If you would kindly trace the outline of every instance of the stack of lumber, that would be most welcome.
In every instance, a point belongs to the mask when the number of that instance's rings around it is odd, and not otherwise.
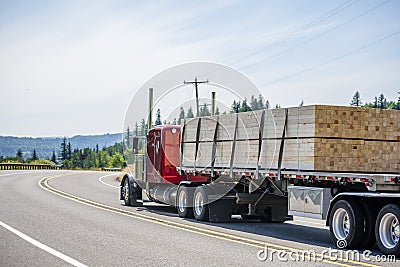
[[[391,173],[400,173],[400,111],[336,106],[314,105],[309,106],[289,108],[287,121],[282,164],[283,169],[293,170],[344,172]],[[199,117],[185,122],[183,158],[183,166],[191,166],[206,167],[211,166],[213,141],[217,122],[218,120],[215,167],[229,169],[233,142],[235,133],[236,116],[238,120],[235,151],[233,164],[235,168],[255,169],[257,165],[265,169],[276,169],[278,165],[279,152],[286,115],[284,109],[275,109],[271,110],[258,111],[201,118],[198,153],[196,159],[196,137]],[[260,125],[264,124],[263,130],[261,152],[259,148]],[[260,122],[264,112],[264,123]]]

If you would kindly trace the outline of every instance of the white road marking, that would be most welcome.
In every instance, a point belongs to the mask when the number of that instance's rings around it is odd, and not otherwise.
[[[0,174],[0,178],[2,176],[7,176],[21,174],[34,173],[32,171],[28,172],[24,171],[26,172],[19,172],[15,173],[14,171],[14,173]]]
[[[102,178],[103,178],[114,175],[116,174],[109,174],[107,175],[101,176],[98,180],[105,185],[116,188],[120,189],[119,188],[121,187],[113,185],[107,183],[102,180]]]
[[[74,266],[83,267],[87,267],[87,266],[72,258],[60,252],[49,247],[30,237],[15,229],[1,221],[0,222],[0,226],[1,226],[18,236],[26,241],[39,248],[57,257]]]

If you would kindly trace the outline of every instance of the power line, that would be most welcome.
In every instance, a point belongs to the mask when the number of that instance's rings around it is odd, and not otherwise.
[[[287,33],[287,34],[278,40],[257,50],[236,61],[238,62],[249,57],[277,46],[283,42],[290,39],[295,36],[304,31],[313,27],[342,11],[357,3],[358,1],[349,0],[343,3],[334,9],[326,13],[314,20],[304,25],[292,32]],[[298,47],[310,42],[335,30],[361,17],[386,4],[392,0],[385,0],[369,9],[368,9],[356,16],[351,18],[340,24],[314,37],[304,41],[297,45],[280,52],[258,62],[249,64],[239,69],[241,70],[250,66],[255,65],[285,53]],[[259,87],[270,84],[278,82],[285,79],[290,78],[315,69],[319,67],[323,66],[340,59],[351,55],[369,47],[392,37],[400,33],[400,30],[394,33],[373,42],[327,61],[318,64],[300,71],[292,73],[277,79],[262,84],[257,87]]]
[[[369,13],[387,3],[391,1],[392,0],[386,0],[373,7],[346,21],[322,33],[312,38],[306,40],[302,42],[301,43],[287,49],[273,55],[258,61],[259,62],[252,63],[238,69],[242,70],[247,68],[267,61],[275,57],[279,56],[297,48],[303,45],[323,36],[347,24]]]
[[[291,74],[282,77],[278,79],[267,82],[260,85],[260,86],[264,86],[266,85],[275,83],[291,77],[296,76],[315,69],[333,62],[335,61],[343,58],[367,48],[376,44],[392,37],[400,33],[400,30],[399,30],[395,32],[382,38],[363,46],[351,51],[347,53],[329,60],[318,64],[313,66]]]
[[[286,34],[286,35],[272,43],[272,44],[267,45],[253,52],[246,55],[241,58],[230,64],[228,65],[234,65],[234,64],[244,60],[259,53],[267,50],[277,46],[278,45],[283,42],[290,39],[293,36],[305,30],[309,29],[318,24],[340,12],[344,10],[358,2],[360,0],[348,0],[340,5],[319,17],[295,30]],[[210,73],[212,72],[206,72],[205,75]],[[240,70],[243,68],[237,68]],[[247,67],[249,66],[244,66]]]
[[[314,20],[287,34],[278,40],[270,44],[259,49],[254,52],[247,55],[236,61],[236,63],[255,55],[277,46],[278,45],[296,35],[301,32],[311,28],[316,25],[317,25],[322,22],[336,14],[342,11],[355,4],[359,0],[355,1],[349,0],[330,11],[321,16]]]

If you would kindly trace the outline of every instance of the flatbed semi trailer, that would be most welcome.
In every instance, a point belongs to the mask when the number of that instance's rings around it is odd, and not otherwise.
[[[367,249],[377,244],[382,253],[400,256],[400,173],[398,167],[400,163],[400,136],[400,132],[396,132],[399,126],[399,113],[384,123],[395,129],[395,133],[383,134],[385,138],[363,139],[353,135],[353,131],[347,132],[351,137],[347,139],[336,134],[338,146],[331,149],[332,153],[347,153],[343,147],[349,144],[353,150],[368,142],[374,142],[381,146],[386,146],[392,154],[387,157],[387,168],[382,168],[367,160],[377,161],[383,155],[372,156],[363,163],[359,165],[357,157],[365,157],[366,149],[360,154],[346,154],[351,165],[346,166],[346,159],[338,165],[325,155],[327,170],[321,169],[321,151],[317,149],[321,144],[317,139],[333,140],[321,135],[321,130],[315,128],[317,106],[282,110],[271,112],[267,110],[190,119],[181,125],[158,126],[148,131],[147,137],[134,137],[135,157],[131,172],[125,175],[121,182],[120,199],[130,206],[140,206],[146,201],[153,201],[175,206],[180,217],[197,219],[201,221],[222,222],[231,220],[232,215],[240,215],[244,218],[259,219],[264,222],[283,222],[297,216],[325,219],[332,239],[339,248]],[[385,132],[384,127],[372,126],[376,131]],[[306,123],[315,126],[311,132],[307,132],[310,126]],[[297,126],[293,116],[297,111]],[[354,128],[360,135],[364,132]],[[314,109],[311,116],[308,112]],[[312,138],[308,143],[303,141]],[[317,132],[319,136],[311,136]],[[358,112],[363,110],[353,109]]]

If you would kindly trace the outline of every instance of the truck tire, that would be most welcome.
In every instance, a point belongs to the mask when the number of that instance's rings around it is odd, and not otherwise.
[[[130,191],[129,180],[127,177],[124,182],[123,192],[123,196],[124,202],[126,206],[131,206],[130,199]]]
[[[179,216],[183,218],[192,218],[194,217],[193,212],[193,207],[189,207],[193,202],[193,195],[190,193],[194,191],[190,191],[188,187],[183,186],[179,186],[177,193],[176,201],[176,205]]]
[[[375,234],[378,246],[381,251],[386,254],[400,256],[400,244],[399,240],[400,236],[400,224],[399,226],[400,218],[400,209],[398,205],[392,204],[388,204],[381,209],[377,217],[375,230]]]
[[[131,206],[135,207],[142,206],[142,202],[138,202],[137,199],[136,194],[132,194],[135,192],[131,192],[131,188],[129,184],[129,180],[127,177],[124,181],[123,196],[124,202],[126,206]]]
[[[362,209],[361,205],[354,201],[348,200],[340,200],[335,203],[330,214],[329,220],[330,230],[330,234],[333,241],[334,241],[338,248],[351,248],[351,249],[360,247],[360,246],[364,239],[364,217],[362,214]]]
[[[198,186],[195,190],[193,198],[193,208],[194,216],[197,220],[202,221],[208,221],[209,219],[209,208],[207,204],[208,200],[208,196],[204,186]]]
[[[375,232],[375,225],[377,213],[375,208],[367,205],[366,203],[359,201],[361,202],[357,202],[361,205],[362,209],[362,213],[364,217],[364,241],[361,243],[360,248],[365,249],[369,249],[373,247],[376,243]]]

